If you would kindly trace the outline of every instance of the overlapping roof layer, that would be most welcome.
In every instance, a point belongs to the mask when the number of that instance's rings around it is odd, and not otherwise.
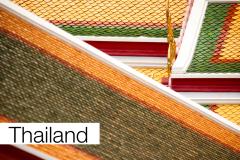
[[[12,1],[28,10],[45,19],[74,35],[83,35],[106,36],[131,36],[162,37],[166,37],[166,0],[93,0],[59,0],[55,1],[35,0],[14,0]],[[188,4],[187,0],[171,0],[170,6],[172,17],[172,22],[174,26],[175,35],[178,36],[182,25],[186,8]]]
[[[210,3],[207,8],[204,20],[198,40],[193,59],[189,68],[188,67],[188,72],[196,72],[217,73],[219,72],[224,73],[228,72],[235,73],[239,73],[240,71],[240,26],[240,3]]]

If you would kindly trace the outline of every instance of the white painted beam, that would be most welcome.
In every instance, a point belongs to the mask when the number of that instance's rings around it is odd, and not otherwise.
[[[240,78],[240,73],[188,73],[178,74],[172,73],[171,76],[171,78]]]
[[[126,64],[132,67],[166,67],[167,65],[167,58],[165,57],[148,57],[132,56],[111,56],[113,57],[125,64]]]
[[[198,103],[203,104],[240,104],[240,92],[178,92],[182,95]]]
[[[152,42],[167,43],[167,38],[163,37],[156,37],[158,38],[152,37],[142,37],[144,36],[137,37],[121,37],[113,36],[115,37],[109,36],[74,36],[84,41],[103,41],[120,42]]]

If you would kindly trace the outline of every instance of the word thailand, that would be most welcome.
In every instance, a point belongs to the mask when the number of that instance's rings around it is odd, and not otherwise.
[[[20,143],[18,142],[25,143],[38,143],[43,144],[58,143],[65,144],[84,143],[88,143],[88,127],[81,128],[81,130],[77,131],[75,130],[77,129],[64,131],[62,130],[56,130],[52,127],[45,127],[45,129],[34,131],[29,130],[24,127],[18,126],[10,126],[12,127],[7,127],[12,130],[13,134],[14,143]]]

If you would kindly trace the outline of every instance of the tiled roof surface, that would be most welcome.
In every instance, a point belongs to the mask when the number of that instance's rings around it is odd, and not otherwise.
[[[240,125],[240,104],[218,104],[214,105],[209,105],[209,109],[213,111],[227,119],[239,125]]]
[[[166,0],[95,0],[60,0],[56,1],[36,0],[13,0],[14,2],[58,26],[74,35],[86,35],[109,36],[136,36],[159,37],[166,37],[166,12]],[[176,37],[178,36],[180,31],[187,4],[187,0],[172,0],[170,6],[171,6],[172,20],[175,30]]]
[[[208,72],[212,73],[221,72],[240,72],[240,3],[210,3],[207,8],[204,21],[201,30],[196,48],[192,62],[189,68],[188,67],[188,72]]]
[[[162,78],[166,78],[168,76],[167,69],[165,68],[161,68],[157,67],[159,68],[144,67],[135,67],[134,69],[153,79],[159,82],[163,81],[162,80]]]

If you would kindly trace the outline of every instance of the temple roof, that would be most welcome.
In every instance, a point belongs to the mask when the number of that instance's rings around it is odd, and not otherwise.
[[[162,37],[166,37],[166,19],[165,15],[166,7],[166,0],[93,0],[84,1],[80,0],[64,0],[54,1],[32,0],[25,1],[21,0],[12,0],[16,3],[28,10],[45,19],[74,35],[114,36],[131,36]],[[175,30],[175,35],[178,36],[181,28],[185,13],[185,10],[188,4],[187,0],[172,0],[170,4],[173,19],[172,20]]]
[[[144,76],[100,51],[85,43],[77,38],[42,20],[19,7],[6,2],[0,2],[3,4],[0,11],[1,22],[0,27],[1,48],[2,52],[0,64],[3,89],[0,90],[3,100],[0,109],[0,122],[101,122],[101,145],[86,145],[34,145],[30,146],[42,152],[61,159],[95,159],[99,158],[106,159],[171,159],[175,158],[188,159],[194,159],[200,156],[206,159],[216,159],[223,158],[228,159],[239,158],[240,139],[239,132],[239,127],[213,113],[199,105],[187,99],[170,89]]]

